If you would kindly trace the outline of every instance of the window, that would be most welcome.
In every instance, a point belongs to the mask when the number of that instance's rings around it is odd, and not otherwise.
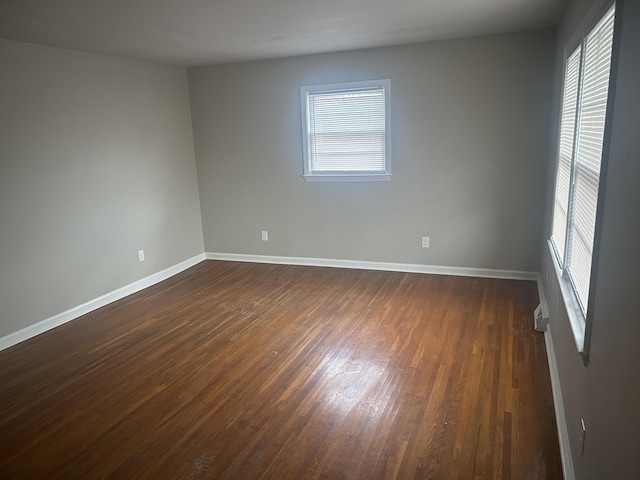
[[[615,6],[612,6],[581,43],[568,57],[565,64],[560,126],[552,231],[550,242],[559,268],[561,288],[566,303],[572,308],[568,309],[579,350],[584,349],[585,321],[589,298],[596,217],[608,95],[614,24]]]
[[[304,180],[390,180],[389,153],[390,149],[388,121],[390,80],[377,80],[350,83],[301,87],[301,100],[303,131],[304,163]]]

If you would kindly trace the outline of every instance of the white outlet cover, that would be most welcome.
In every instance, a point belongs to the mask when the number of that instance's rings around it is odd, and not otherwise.
[[[261,237],[262,241],[268,241],[268,231],[261,231]]]
[[[423,236],[422,239],[422,244],[421,242],[422,248],[429,248],[430,244],[430,238],[427,236]]]

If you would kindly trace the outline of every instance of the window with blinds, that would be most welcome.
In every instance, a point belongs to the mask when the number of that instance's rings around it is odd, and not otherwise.
[[[354,82],[343,84],[301,87],[301,98],[303,129],[304,163],[304,177],[308,180],[354,179],[369,180],[388,180],[390,176],[389,159],[389,131],[388,127],[389,79],[376,81]]]
[[[584,317],[587,310],[590,283],[600,175],[613,39],[615,4],[609,10],[566,60],[561,115],[552,231],[551,240],[564,278],[569,281]]]

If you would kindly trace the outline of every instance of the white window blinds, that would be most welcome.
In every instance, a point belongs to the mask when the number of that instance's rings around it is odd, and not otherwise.
[[[586,314],[592,265],[592,258],[600,172],[607,105],[615,10],[613,5],[584,40],[583,44],[567,60],[565,75],[565,89],[563,97],[558,166],[552,233],[552,239],[559,261],[575,292],[582,311]]]
[[[302,87],[303,119],[306,123],[305,152],[305,175],[340,174],[388,174],[386,114],[388,81],[378,82],[360,82],[352,84],[346,84],[341,89],[334,86]]]
[[[581,59],[582,48],[580,45],[566,61],[561,118],[557,177],[556,182],[555,199],[552,229],[552,238],[560,264],[564,265],[567,222],[568,216],[572,163],[574,144]]]

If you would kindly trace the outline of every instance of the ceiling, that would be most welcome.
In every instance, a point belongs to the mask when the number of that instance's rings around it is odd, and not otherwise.
[[[169,65],[192,66],[422,42],[432,40],[492,34],[549,27],[556,24],[566,0],[0,0],[0,38],[77,50]]]

